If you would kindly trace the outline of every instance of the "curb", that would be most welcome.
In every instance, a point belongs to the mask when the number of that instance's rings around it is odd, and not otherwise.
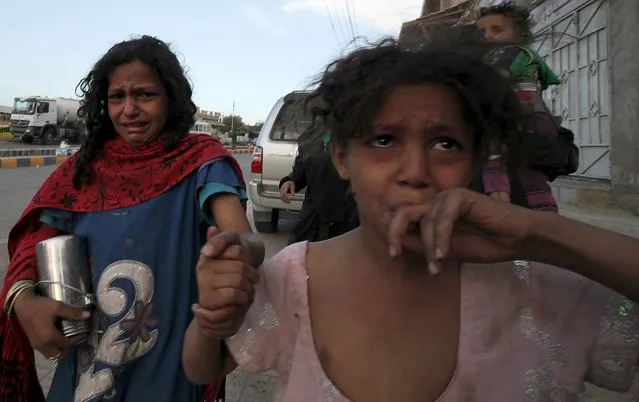
[[[34,167],[58,165],[64,162],[69,156],[26,156],[24,157],[0,157],[0,168],[11,168]],[[247,154],[253,152],[246,149],[239,149],[235,150],[228,150],[233,154]]]
[[[56,156],[58,149],[54,148],[8,148],[6,149],[0,149],[0,158],[18,158],[22,157],[45,156]]]
[[[0,168],[9,168],[30,167],[34,167],[54,165],[58,165],[65,161],[69,157],[65,156],[33,156],[29,157],[16,157],[0,158]]]

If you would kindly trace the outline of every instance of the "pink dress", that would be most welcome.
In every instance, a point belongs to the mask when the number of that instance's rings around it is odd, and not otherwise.
[[[461,330],[457,368],[452,380],[437,402],[458,402],[577,401],[586,379],[596,385],[616,391],[625,392],[631,388],[639,356],[639,307],[625,298],[585,278],[561,269],[523,261],[494,265],[466,265],[462,267]],[[326,376],[316,352],[310,323],[307,290],[306,254],[309,243],[299,243],[287,247],[265,264],[254,302],[240,331],[226,343],[240,367],[249,372],[276,371],[279,376],[274,401],[299,402],[348,401]]]

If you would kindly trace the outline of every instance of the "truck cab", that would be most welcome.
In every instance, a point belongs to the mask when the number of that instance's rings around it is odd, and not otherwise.
[[[10,120],[10,131],[14,137],[22,139],[27,142],[31,142],[36,137],[40,134],[35,132],[34,127],[36,116],[37,98],[15,98]]]
[[[13,136],[29,143],[38,140],[45,145],[50,145],[57,140],[66,139],[79,141],[83,138],[84,127],[78,116],[79,101],[71,99],[60,98],[56,99],[34,96],[30,97],[15,98],[10,120],[10,130]]]

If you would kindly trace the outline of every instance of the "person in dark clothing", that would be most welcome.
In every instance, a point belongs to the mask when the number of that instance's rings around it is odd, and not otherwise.
[[[320,241],[341,235],[355,228],[359,225],[354,199],[350,193],[348,182],[341,179],[331,162],[329,149],[330,143],[330,133],[326,133],[322,138],[314,138],[309,132],[300,136],[298,154],[293,165],[292,172],[280,181],[280,194],[283,202],[290,203],[291,195],[306,188],[305,199],[296,225],[289,240],[289,244],[305,241]]]

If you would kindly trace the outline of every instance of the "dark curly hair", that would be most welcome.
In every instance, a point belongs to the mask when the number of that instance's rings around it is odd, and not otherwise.
[[[166,92],[169,104],[165,128],[172,133],[164,145],[168,149],[175,147],[179,141],[187,135],[194,122],[197,107],[192,100],[192,87],[177,57],[166,43],[154,37],[145,35],[139,38],[121,42],[110,48],[107,52],[93,67],[86,77],[81,80],[76,90],[83,99],[78,113],[86,118],[87,137],[78,152],[73,178],[73,184],[76,188],[91,181],[91,164],[100,154],[106,142],[117,136],[107,110],[107,95],[110,75],[117,66],[137,61],[142,62],[156,71]]]
[[[333,141],[339,146],[345,148],[349,140],[370,132],[370,125],[378,112],[388,91],[397,86],[433,83],[446,85],[458,93],[463,101],[464,113],[469,125],[474,129],[474,151],[480,158],[490,154],[491,147],[505,145],[509,157],[503,156],[512,166],[522,164],[525,116],[509,80],[483,61],[482,40],[477,36],[474,42],[467,33],[459,36],[459,29],[441,28],[429,43],[425,43],[416,51],[407,51],[395,40],[389,38],[367,47],[361,48],[331,63],[317,81],[317,87],[306,101],[314,123],[309,130],[322,126],[331,131]],[[453,36],[463,38],[463,42],[450,40]],[[315,130],[320,136],[326,131]]]
[[[518,6],[511,2],[508,2],[497,5],[480,8],[478,18],[482,18],[489,15],[503,15],[509,17],[512,21],[519,34],[520,34],[525,42],[529,42],[533,39],[532,28],[533,23],[531,19],[530,12],[525,8]]]

